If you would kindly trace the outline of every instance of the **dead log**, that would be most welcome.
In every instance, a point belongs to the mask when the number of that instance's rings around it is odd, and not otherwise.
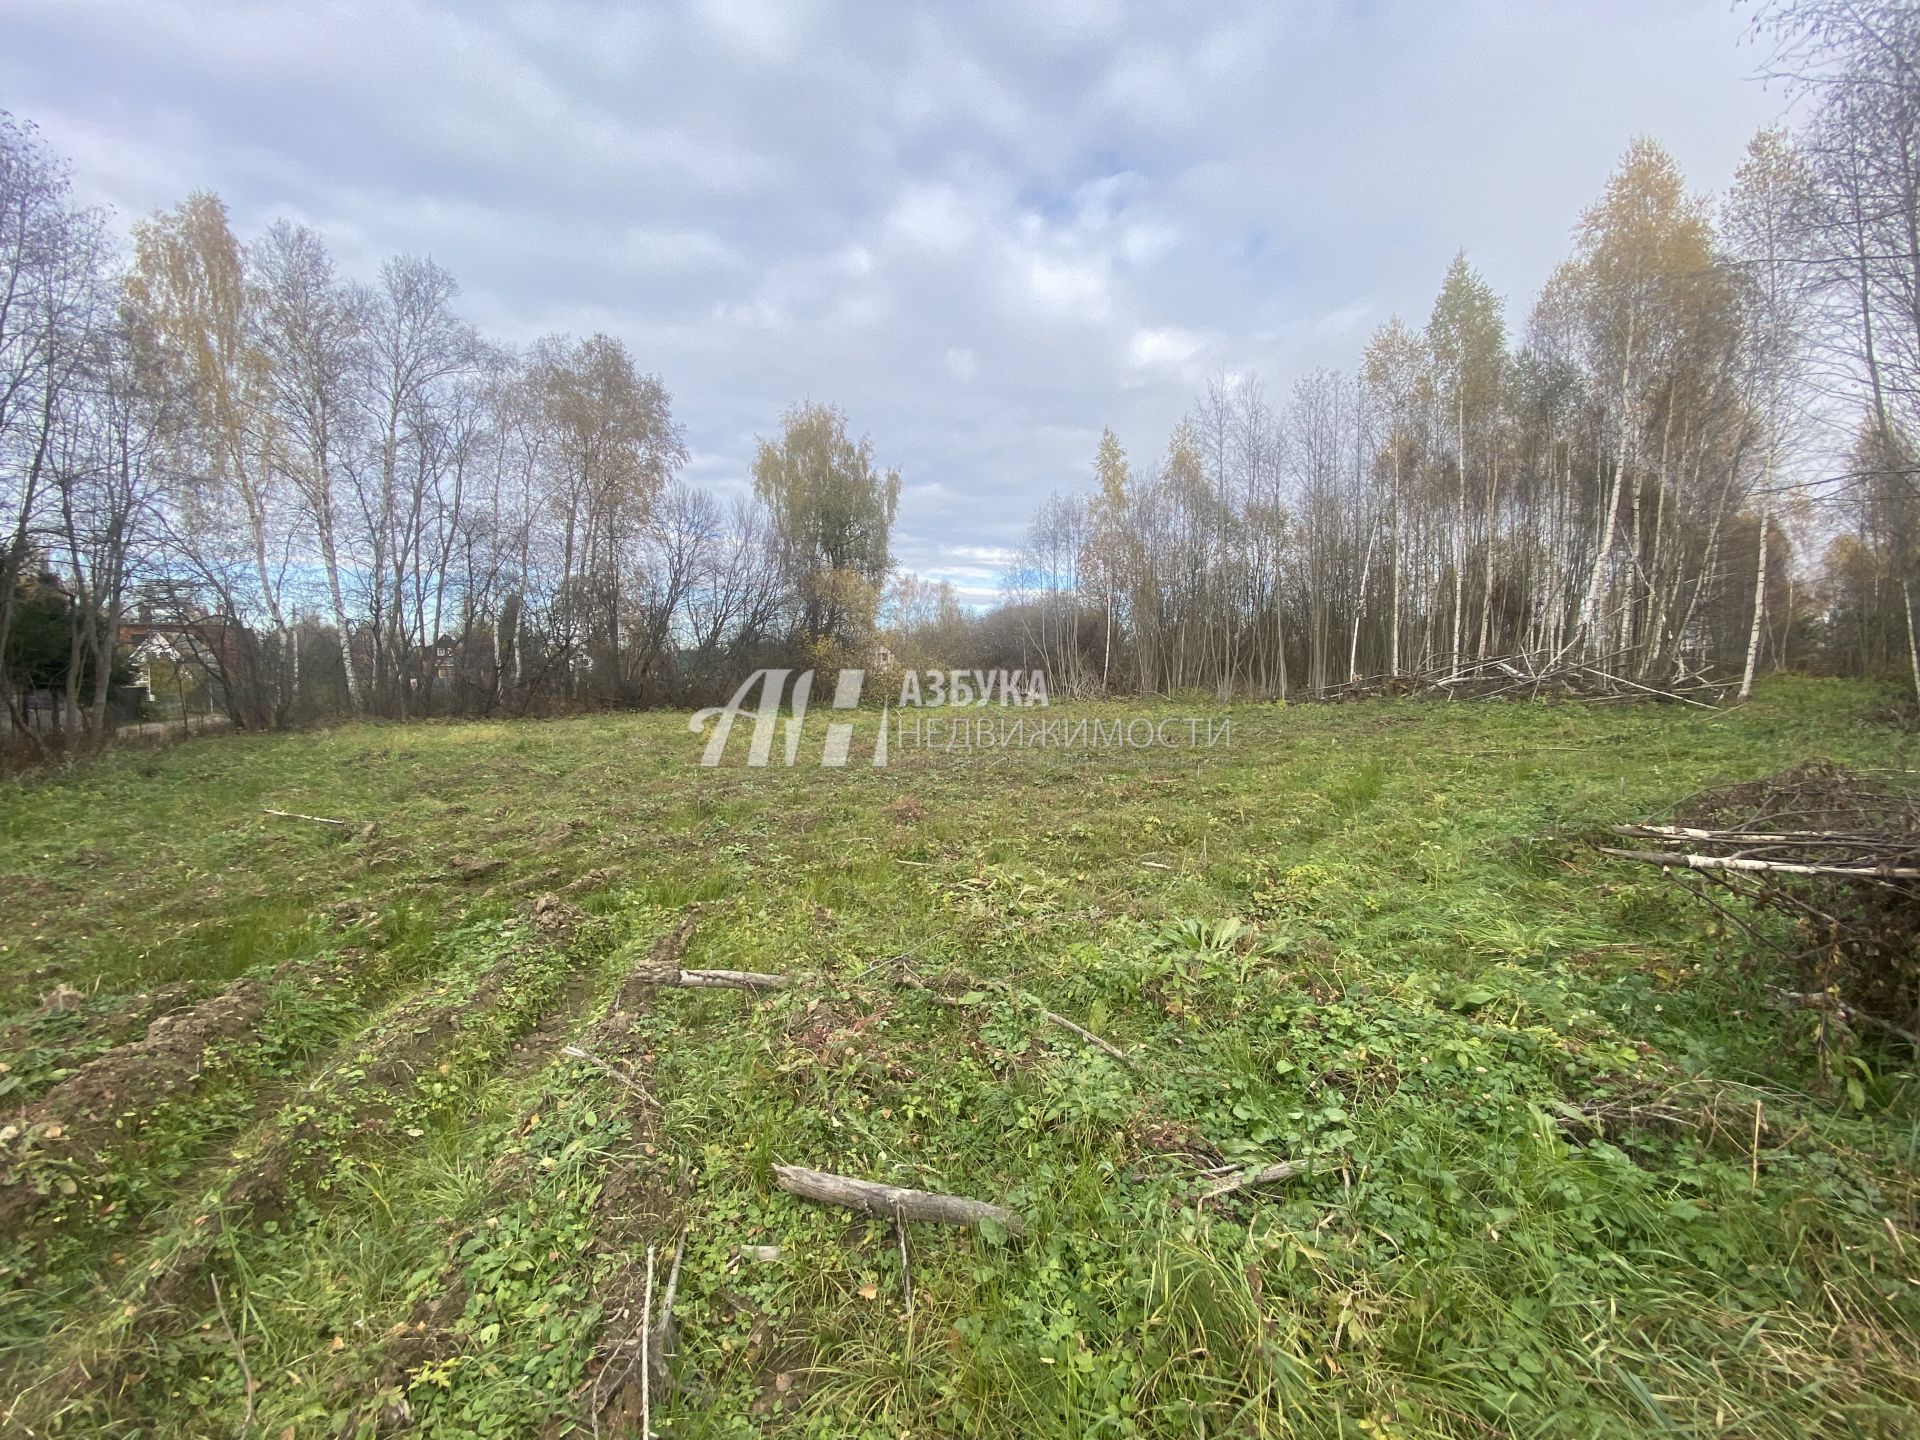
[[[789,977],[777,974],[717,969],[690,970],[681,968],[680,961],[686,951],[699,920],[699,906],[690,908],[673,930],[656,941],[647,957],[636,964],[623,984],[619,1002],[620,1008],[634,1008],[632,991],[640,987],[654,986],[695,988],[770,989],[783,987],[790,983]]]
[[[680,961],[686,950],[699,920],[698,907],[692,907],[674,928],[656,941],[646,958],[635,965],[623,986],[622,1003],[624,1008],[626,987],[637,985],[678,985],[681,972]]]
[[[1022,1218],[1002,1206],[963,1197],[887,1185],[789,1165],[774,1165],[775,1181],[783,1191],[819,1203],[839,1206],[884,1219],[918,1220],[977,1228],[986,1220],[1000,1225],[1008,1235],[1017,1237],[1025,1233]]]

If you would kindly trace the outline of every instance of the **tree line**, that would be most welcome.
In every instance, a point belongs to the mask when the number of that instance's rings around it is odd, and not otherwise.
[[[1727,195],[1698,196],[1654,141],[1637,140],[1576,228],[1572,253],[1518,318],[1460,254],[1423,323],[1386,322],[1351,373],[1317,369],[1276,394],[1248,375],[1213,383],[1151,461],[1130,456],[1111,430],[1097,444],[1091,480],[1042,504],[997,608],[975,614],[946,586],[893,571],[890,543],[901,483],[833,406],[797,405],[754,455],[751,495],[729,504],[679,478],[688,450],[667,389],[613,336],[551,336],[519,349],[487,339],[459,315],[455,279],[428,258],[395,257],[367,284],[339,275],[319,234],[283,221],[243,244],[218,197],[203,192],[136,224],[122,248],[29,124],[0,114],[0,715],[29,734],[36,702],[69,737],[102,735],[131,634],[244,727],[274,727],[335,713],[406,718],[714,701],[763,665],[1045,668],[1054,691],[1322,695],[1363,680],[1408,684],[1493,664],[1546,668],[1571,657],[1652,686],[1710,669],[1751,683],[1770,664],[1920,676],[1915,590],[1920,587],[1920,73],[1920,7],[1911,0],[1798,0],[1754,12],[1805,123],[1756,135]]]
[[[1278,396],[1244,375],[1211,384],[1156,457],[1141,464],[1107,430],[1093,458],[1093,488],[1056,494],[1038,509],[1008,589],[1030,643],[1068,688],[1323,694],[1358,681],[1445,677],[1492,663],[1548,667],[1571,657],[1653,685],[1711,668],[1739,679],[1743,696],[1763,665],[1815,664],[1852,673],[1905,672],[1920,693],[1916,616],[1920,410],[1920,79],[1920,9],[1908,0],[1808,0],[1757,12],[1777,77],[1806,102],[1807,124],[1756,135],[1726,196],[1696,196],[1658,143],[1637,140],[1576,228],[1574,249],[1517,322],[1463,253],[1452,261],[1424,324],[1390,320],[1373,334],[1355,373],[1315,370]]]
[[[102,214],[71,203],[66,174],[29,125],[0,116],[0,621],[0,698],[18,731],[36,689],[70,736],[103,732],[117,634],[134,622],[245,727],[272,727],[333,712],[409,717],[706,701],[766,662],[838,663],[869,643],[887,574],[899,482],[832,406],[800,404],[755,455],[752,497],[727,506],[677,477],[688,456],[667,388],[610,335],[546,337],[519,351],[487,340],[457,314],[455,279],[428,258],[396,257],[369,286],[342,279],[317,233],[283,221],[242,245],[219,198],[204,192],[133,226],[130,254],[116,253]]]

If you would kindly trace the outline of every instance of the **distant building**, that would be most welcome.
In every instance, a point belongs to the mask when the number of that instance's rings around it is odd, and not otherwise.
[[[120,623],[116,636],[117,649],[127,656],[135,685],[149,701],[172,701],[189,688],[211,688],[241,665],[245,628],[234,618],[209,612],[194,620],[178,621],[154,620],[146,607],[142,607],[137,619]],[[197,685],[189,687],[181,683],[186,674],[194,675]]]

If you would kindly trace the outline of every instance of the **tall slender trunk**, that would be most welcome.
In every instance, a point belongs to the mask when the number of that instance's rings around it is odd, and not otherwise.
[[[1903,578],[1902,583],[1903,606],[1906,625],[1910,667],[1916,699],[1920,701],[1920,641],[1916,640],[1915,610],[1911,582]]]
[[[1466,453],[1464,434],[1464,390],[1457,399],[1457,440],[1458,510],[1453,550],[1454,566],[1453,616],[1449,662],[1450,674],[1458,677],[1462,651],[1463,616],[1467,515],[1467,494]]]
[[[1366,598],[1375,538],[1370,529],[1365,550],[1357,600],[1351,630],[1348,672],[1350,681],[1357,682],[1360,678],[1358,655],[1361,628],[1366,608]]]
[[[1109,582],[1106,599],[1106,617],[1101,678],[1101,685],[1103,696],[1108,692],[1109,686],[1112,649],[1112,635],[1114,619],[1114,599],[1113,588]]]
[[[1762,500],[1758,523],[1757,552],[1752,604],[1753,608],[1743,675],[1738,698],[1747,699],[1752,693],[1765,621],[1768,536],[1771,519],[1771,493],[1777,446],[1770,442],[1762,482]]]
[[[1631,392],[1634,334],[1637,315],[1630,315],[1625,356],[1623,360],[1620,385],[1619,433],[1613,478],[1604,504],[1600,535],[1572,643],[1573,648],[1590,645],[1597,619],[1608,565],[1614,545],[1617,515],[1631,444]]]
[[[1403,561],[1401,501],[1401,483],[1402,447],[1397,432],[1394,438],[1394,458],[1392,504],[1392,613],[1390,627],[1390,670],[1393,677],[1398,678],[1401,671],[1401,629]]]
[[[1494,584],[1494,551],[1495,529],[1494,517],[1497,503],[1499,469],[1497,455],[1489,449],[1489,478],[1485,524],[1484,567],[1481,616],[1477,647],[1478,657],[1482,660],[1488,659],[1491,637],[1491,615]]]

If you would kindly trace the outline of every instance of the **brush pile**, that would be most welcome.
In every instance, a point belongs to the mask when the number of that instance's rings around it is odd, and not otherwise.
[[[1409,694],[1435,698],[1468,698],[1501,700],[1564,699],[1591,702],[1654,701],[1716,709],[1727,699],[1728,689],[1700,673],[1684,672],[1659,681],[1634,673],[1639,668],[1630,653],[1587,661],[1556,655],[1516,653],[1511,655],[1429,666],[1397,676],[1355,677],[1350,683],[1327,690],[1325,699],[1357,699],[1389,694]]]
[[[1633,846],[1601,846],[1606,854],[1662,867],[1681,877],[1762,945],[1791,961],[1801,989],[1781,993],[1792,1003],[1834,1012],[1841,1021],[1860,1020],[1920,1048],[1920,793],[1904,774],[1858,772],[1818,761],[1764,779],[1706,792],[1686,804],[1673,822],[1612,826],[1611,834],[1634,842]],[[1769,913],[1789,920],[1785,928],[1761,921]]]

